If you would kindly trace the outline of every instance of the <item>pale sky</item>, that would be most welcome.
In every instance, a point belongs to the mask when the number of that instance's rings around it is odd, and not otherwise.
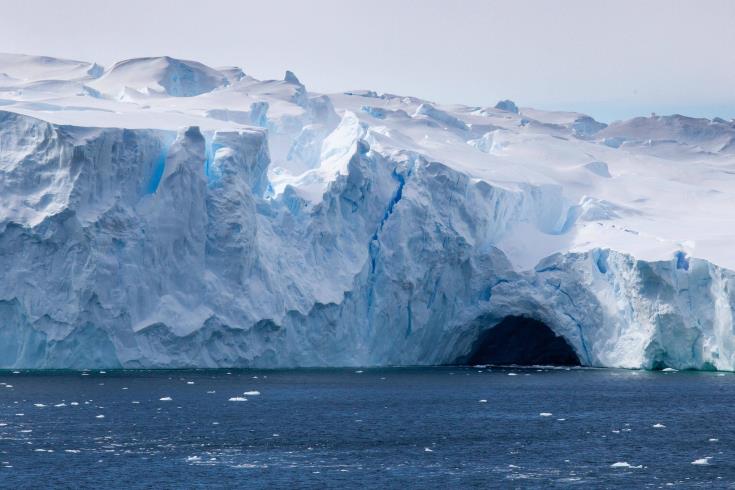
[[[211,66],[238,65],[255,78],[281,78],[287,68],[295,72],[308,89],[325,93],[361,88],[421,97],[443,103],[492,106],[498,99],[511,98],[519,105],[544,109],[579,110],[604,121],[652,113],[735,117],[735,0],[570,0],[566,1],[444,0],[349,0],[173,1],[135,0],[103,1],[63,0],[1,0],[0,5],[0,51],[54,56],[93,61],[106,65],[125,58],[164,55],[200,61]]]

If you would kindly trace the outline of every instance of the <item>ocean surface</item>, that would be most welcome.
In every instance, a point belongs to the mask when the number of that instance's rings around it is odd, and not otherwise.
[[[587,369],[495,368],[429,368],[290,370],[91,371],[0,372],[0,488],[9,488],[433,488],[735,488],[735,375],[722,373],[656,372]]]

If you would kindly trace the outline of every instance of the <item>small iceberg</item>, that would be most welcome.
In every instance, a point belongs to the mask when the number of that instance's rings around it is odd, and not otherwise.
[[[701,458],[696,460],[691,463],[693,465],[708,465],[710,464],[709,460],[713,457],[704,457],[706,458]]]

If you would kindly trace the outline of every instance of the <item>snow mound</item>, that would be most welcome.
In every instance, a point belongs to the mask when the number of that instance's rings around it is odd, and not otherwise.
[[[614,123],[597,133],[596,136],[613,140],[629,145],[659,146],[664,145],[682,145],[699,148],[704,151],[715,152],[725,150],[729,152],[735,151],[732,142],[735,137],[735,124],[718,118],[711,120],[704,118],[694,118],[676,114],[668,116],[661,116],[639,117],[624,121]]]
[[[500,101],[494,106],[496,109],[517,114],[519,113],[519,110],[515,103],[511,100],[506,99]]]
[[[166,95],[176,97],[190,97],[213,91],[218,88],[226,86],[230,83],[225,74],[196,61],[181,60],[166,56],[160,57],[130,59],[115,64],[98,79],[91,84],[95,88],[104,93],[118,97],[124,94],[126,90],[132,90],[147,95]]]
[[[5,76],[0,78],[13,79],[17,81],[66,80],[64,81],[75,80],[92,79],[100,77],[104,69],[95,63],[62,59],[44,56],[35,56],[16,54],[0,53],[0,73]]]

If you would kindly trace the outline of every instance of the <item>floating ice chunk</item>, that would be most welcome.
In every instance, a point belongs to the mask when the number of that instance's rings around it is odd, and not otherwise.
[[[517,373],[511,373],[513,372],[509,373],[508,372],[508,376],[517,376]]]
[[[106,418],[105,417],[105,416],[101,414],[98,415],[97,414],[95,418],[100,419]]]
[[[70,402],[70,405],[73,406],[77,406],[80,404],[77,402]]]
[[[541,412],[540,414],[539,412],[539,416],[544,417],[551,417],[553,414],[549,412]]]
[[[55,404],[54,407],[65,407],[67,406],[66,403],[58,403],[60,404]]]
[[[46,407],[46,405],[41,403],[35,403],[34,406],[40,408]]]
[[[189,385],[193,385],[196,383],[192,381],[187,381],[187,383],[185,384]]]
[[[130,403],[135,404],[140,404],[140,402],[138,401],[133,401]]]
[[[657,423],[652,426],[654,428],[666,428],[665,424]]]
[[[679,371],[673,368],[667,368],[669,367],[662,369],[662,372],[676,372]]]
[[[558,418],[555,420],[560,421],[566,421],[566,419],[564,418]]]
[[[69,453],[76,454],[81,452],[80,450],[72,449],[67,449],[63,451],[67,453]]]
[[[610,465],[611,468],[632,468],[639,469],[643,467],[642,465],[632,465],[626,462],[617,462]]]
[[[424,450],[424,452],[432,452],[434,451],[430,448],[429,447],[425,447]]]
[[[709,460],[713,458],[711,457],[705,457],[703,458],[697,459],[690,464],[695,465],[708,465],[710,464]]]
[[[172,398],[168,396],[164,396],[159,399],[161,401],[172,401]]]
[[[243,395],[248,396],[256,396],[260,395],[260,392],[256,390],[252,390],[254,391],[247,391],[243,393]]]
[[[217,392],[213,390],[212,390],[211,391],[207,391],[207,394],[213,394]]]
[[[243,397],[232,397],[227,401],[234,402],[243,402],[247,401],[247,398]]]
[[[480,398],[479,403],[486,403],[489,401],[486,399],[481,399]]]
[[[358,374],[360,374],[364,372],[361,370],[356,370],[355,373]]]
[[[716,438],[710,438],[709,437],[708,442],[717,442],[720,440]]]

